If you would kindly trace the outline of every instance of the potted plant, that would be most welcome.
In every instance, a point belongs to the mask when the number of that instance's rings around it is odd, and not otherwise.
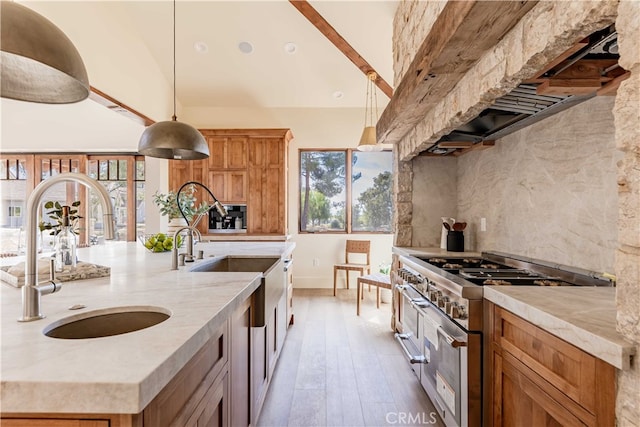
[[[170,191],[166,194],[157,192],[153,195],[153,202],[159,207],[160,214],[168,217],[169,221],[182,218],[180,211],[180,207],[188,222],[191,223],[193,219],[205,214],[209,211],[210,207],[206,201],[196,205],[196,199],[195,195],[196,189],[194,185],[189,185],[180,194],[179,206],[175,191]]]

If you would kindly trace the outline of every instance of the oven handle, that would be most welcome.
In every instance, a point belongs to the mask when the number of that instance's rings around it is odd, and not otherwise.
[[[411,354],[411,353],[406,346],[404,342],[405,340],[409,340],[410,338],[409,334],[401,333],[395,333],[395,338],[399,343],[405,354],[409,360],[411,364],[426,364],[428,363],[425,356],[420,355],[416,356]]]
[[[443,329],[439,324],[435,322],[430,318],[428,314],[425,314],[423,318],[432,325],[432,327],[436,329],[437,334],[441,335],[449,346],[453,348],[466,347],[468,342],[459,340],[455,338],[443,330]]]

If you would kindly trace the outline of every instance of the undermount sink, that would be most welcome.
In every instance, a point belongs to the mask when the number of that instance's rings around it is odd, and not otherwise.
[[[172,313],[168,310],[160,307],[144,306],[135,306],[133,307],[118,307],[92,311],[64,318],[47,326],[43,331],[46,336],[54,338],[67,339],[81,339],[105,337],[124,334],[144,329],[158,324],[168,319]]]
[[[190,271],[193,272],[260,272],[265,273],[281,259],[278,257],[261,257],[239,256],[224,256],[213,258],[209,260],[203,261],[195,265]]]

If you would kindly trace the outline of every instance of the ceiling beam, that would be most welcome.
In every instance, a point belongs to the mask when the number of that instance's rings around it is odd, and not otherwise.
[[[307,0],[289,0],[292,5],[305,17],[331,42],[353,63],[367,76],[371,71],[376,72],[377,76],[375,83],[380,90],[390,98],[393,96],[393,89],[367,61],[338,33],[311,5]]]
[[[422,43],[409,67],[377,124],[377,139],[379,143],[398,143],[404,135],[423,119],[427,112],[446,96],[486,51],[497,44],[538,1],[518,1],[502,2],[469,0],[467,1],[448,1],[431,30]]]
[[[91,85],[90,90],[89,98],[95,102],[106,107],[107,108],[132,120],[146,127],[155,123],[155,121],[134,109],[122,103],[114,98],[92,86]]]

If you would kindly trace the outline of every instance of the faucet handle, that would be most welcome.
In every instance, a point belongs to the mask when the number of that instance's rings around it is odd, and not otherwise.
[[[52,256],[49,261],[49,280],[52,282],[56,280],[56,271],[55,273],[56,265],[56,260],[54,256]]]

